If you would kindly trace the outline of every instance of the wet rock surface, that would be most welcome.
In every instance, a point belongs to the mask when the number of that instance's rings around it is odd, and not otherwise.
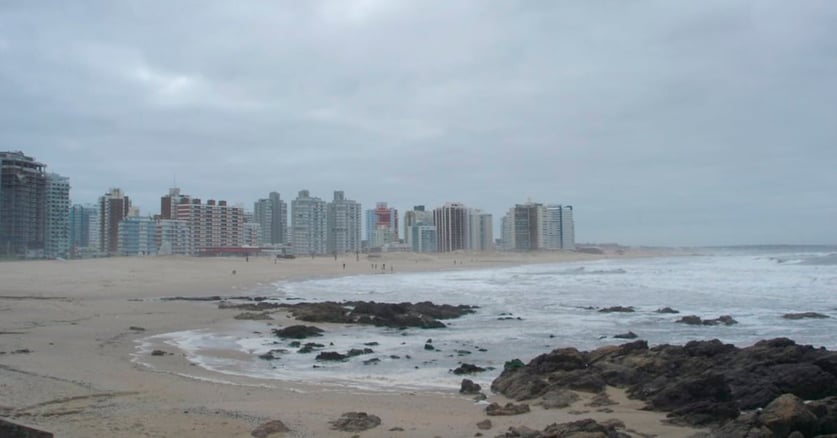
[[[475,307],[462,305],[455,306],[444,304],[435,304],[431,302],[407,303],[379,303],[371,301],[351,301],[342,303],[332,302],[284,304],[280,306],[288,308],[296,319],[308,322],[323,322],[357,324],[364,324],[396,328],[407,327],[430,328],[442,328],[446,325],[440,320],[457,318],[466,314],[475,312]]]
[[[801,313],[789,313],[782,316],[785,319],[791,320],[810,319],[824,319],[829,318],[829,316],[821,313],[813,312],[803,312]]]
[[[797,344],[786,337],[757,342],[754,346],[740,348],[715,340],[690,342],[683,346],[663,345],[649,348],[645,341],[637,341],[617,346],[607,346],[588,352],[570,348],[557,349],[539,356],[522,366],[507,366],[490,387],[493,391],[519,401],[537,399],[550,392],[567,389],[601,393],[608,385],[627,389],[629,397],[646,401],[648,409],[668,412],[674,421],[695,425],[717,425],[737,417],[741,411],[765,407],[782,394],[789,393],[806,400],[818,400],[837,395],[837,354],[821,348]]]
[[[703,319],[695,315],[690,315],[682,317],[675,322],[680,323],[691,325],[702,325],[711,326],[718,325],[722,324],[727,326],[739,323],[729,315],[723,315],[717,318],[713,319]]]
[[[628,313],[635,312],[635,308],[632,306],[613,306],[598,310],[598,312],[603,313]]]
[[[465,394],[472,395],[479,394],[481,390],[481,385],[477,384],[469,379],[463,379],[460,386],[460,393]]]
[[[315,326],[299,325],[294,325],[280,329],[273,329],[273,333],[278,337],[283,338],[302,339],[312,337],[322,336],[323,330]]]

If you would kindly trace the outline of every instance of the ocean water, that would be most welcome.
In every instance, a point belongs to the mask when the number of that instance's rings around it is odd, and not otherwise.
[[[837,248],[795,248],[703,249],[705,255],[534,265],[495,269],[433,273],[378,274],[275,284],[274,301],[327,301],[362,300],[382,302],[426,301],[480,306],[474,314],[446,321],[448,328],[400,330],[349,325],[329,329],[323,337],[303,340],[327,345],[322,351],[345,352],[352,348],[371,348],[375,353],[357,356],[343,362],[317,362],[316,353],[302,354],[270,334],[270,329],[299,323],[289,319],[275,320],[271,328],[264,321],[244,321],[221,330],[199,329],[153,336],[137,348],[146,348],[153,342],[164,342],[185,352],[191,362],[220,373],[280,381],[285,380],[335,384],[381,390],[427,389],[432,390],[457,389],[462,377],[468,377],[487,388],[507,361],[518,357],[525,362],[554,348],[573,347],[586,350],[630,341],[612,337],[630,330],[651,344],[682,344],[691,340],[716,338],[742,347],[772,337],[789,337],[798,342],[837,350]],[[729,314],[739,323],[731,326],[691,326],[674,322],[687,314],[707,319]],[[489,370],[472,376],[458,376],[450,372],[462,363],[474,364]],[[825,319],[786,320],[783,313],[816,312],[830,316]],[[597,309],[618,305],[635,307],[633,313],[601,313]],[[275,360],[261,360],[258,355],[278,349]],[[664,315],[655,311],[668,305],[681,313]],[[434,350],[425,350],[425,343],[433,344]]]

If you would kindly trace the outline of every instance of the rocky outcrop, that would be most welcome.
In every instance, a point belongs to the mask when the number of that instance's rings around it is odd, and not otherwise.
[[[717,318],[713,319],[708,319],[704,320],[699,317],[695,315],[688,315],[690,316],[685,316],[678,320],[677,323],[682,323],[690,325],[705,325],[710,326],[723,324],[724,325],[733,325],[739,323],[729,315],[723,315]]]
[[[825,319],[830,317],[824,314],[813,312],[803,312],[801,313],[789,313],[782,316],[785,319],[793,320],[808,319]]]
[[[625,425],[620,420],[608,420],[601,423],[591,419],[584,419],[576,421],[558,424],[554,423],[548,426],[542,431],[534,430],[524,426],[514,427],[510,427],[508,431],[497,437],[510,438],[603,438],[630,438],[631,435],[618,431],[617,429],[624,429]]]
[[[737,417],[740,411],[764,407],[785,392],[807,400],[816,400],[837,395],[837,354],[821,348],[796,344],[791,339],[779,338],[759,342],[747,348],[740,348],[715,340],[690,342],[683,346],[662,345],[650,348],[644,340],[616,346],[603,347],[586,353],[572,348],[557,349],[537,357],[522,367],[508,366],[491,385],[492,390],[519,401],[537,399],[555,390],[568,389],[600,393],[607,385],[625,388],[630,397],[645,401],[649,409],[669,412],[674,420],[696,425],[715,424]]]
[[[378,416],[368,414],[364,412],[346,412],[338,419],[330,422],[332,429],[349,432],[361,432],[376,427],[381,424],[381,420]]]
[[[311,303],[281,304],[282,307],[288,308],[296,319],[308,322],[327,322],[349,324],[365,324],[397,328],[407,327],[430,328],[442,328],[446,325],[439,320],[456,318],[475,311],[474,307],[463,305],[455,306],[444,304],[435,304],[431,302],[407,303],[379,303],[371,301],[352,301],[341,303],[333,302]]]
[[[479,394],[482,389],[480,385],[475,383],[469,379],[463,379],[461,383],[460,390],[459,392],[462,394],[472,395]]]
[[[615,313],[613,312],[622,313],[626,313],[635,312],[635,310],[633,306],[613,306],[611,307],[603,308],[599,310],[598,311],[598,312],[603,313]]]
[[[727,437],[725,436],[765,438],[798,436],[809,437],[820,436],[824,437],[837,435],[837,397],[831,397],[806,403],[799,398],[790,394],[783,394],[775,399],[762,410],[756,410],[744,413],[735,420],[727,422],[713,432],[710,436]]]
[[[657,313],[668,314],[676,314],[680,312],[670,307],[664,307],[656,310]]]
[[[628,331],[628,332],[620,334],[615,335],[612,337],[619,339],[635,339],[639,336],[632,331]]]
[[[298,325],[294,325],[281,329],[273,329],[273,333],[278,337],[283,338],[302,339],[312,337],[322,336],[323,330],[314,326]]]
[[[468,374],[472,374],[486,371],[486,369],[472,364],[464,363],[457,368],[452,371],[456,375]]]

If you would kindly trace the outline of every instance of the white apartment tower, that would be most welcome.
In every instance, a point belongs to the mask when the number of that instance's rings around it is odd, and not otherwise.
[[[326,204],[321,198],[311,197],[308,190],[302,190],[298,192],[298,197],[291,202],[291,230],[292,237],[291,241],[293,254],[298,256],[309,255],[321,255],[327,253],[327,223]]]
[[[48,173],[46,181],[46,205],[45,256],[50,258],[59,257],[67,257],[69,253],[69,222],[70,204],[69,195],[70,187],[69,178],[53,173]]]
[[[344,191],[335,191],[333,201],[327,204],[327,249],[330,254],[338,254],[361,251],[361,207],[359,203],[355,201],[345,199]]]
[[[468,215],[468,237],[467,248],[476,251],[487,251],[493,249],[493,219],[491,214],[486,213],[479,209],[470,209]]]

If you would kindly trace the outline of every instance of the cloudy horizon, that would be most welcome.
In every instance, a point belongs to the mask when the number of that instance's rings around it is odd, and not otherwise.
[[[71,180],[73,203],[92,203],[111,187],[120,187],[146,215],[159,213],[159,200],[175,183],[185,193],[203,199],[224,199],[252,210],[253,202],[276,190],[288,204],[301,189],[329,201],[336,189],[369,208],[383,200],[403,212],[418,204],[433,208],[452,201],[494,214],[495,229],[508,207],[528,201],[574,205],[578,242],[616,242],[629,245],[836,244],[837,201],[837,3],[824,1],[576,2],[324,0],[305,2],[139,1],[3,2],[0,10],[0,151],[22,151]]]

